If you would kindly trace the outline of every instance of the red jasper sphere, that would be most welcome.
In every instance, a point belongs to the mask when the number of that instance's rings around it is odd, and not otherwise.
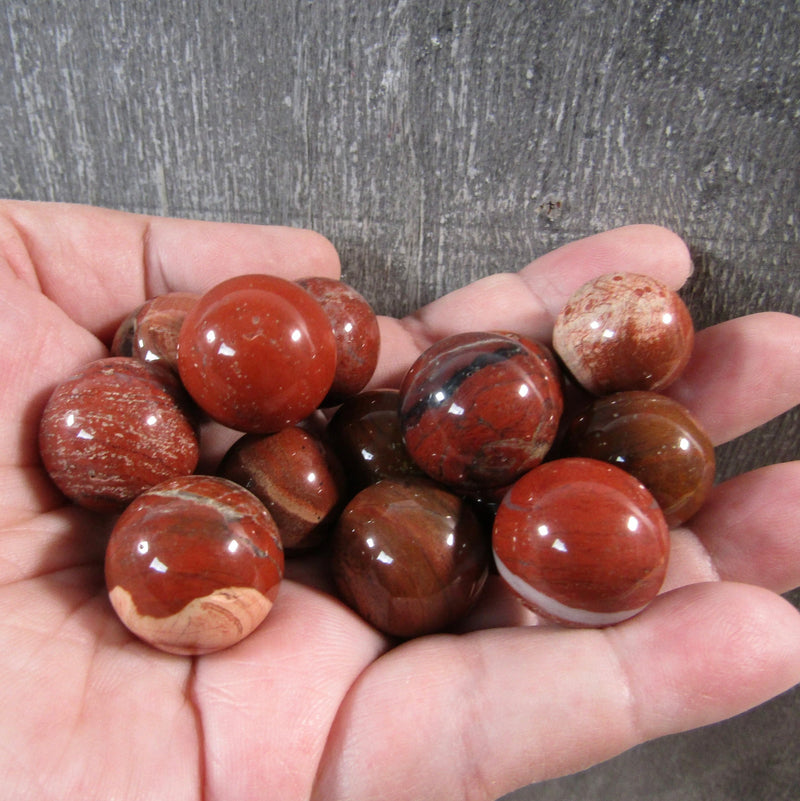
[[[276,598],[285,565],[276,525],[263,505],[250,492],[224,479],[202,476],[191,476],[170,480],[141,495],[121,515],[112,532],[106,553],[105,574],[111,604],[126,627],[140,638],[159,649],[176,654],[198,655],[229,647],[250,634],[266,617]]]
[[[493,549],[498,572],[527,605],[538,613],[565,624],[577,626],[603,626],[617,623],[638,613],[656,596],[665,576],[669,550],[668,529],[662,513],[651,494],[634,477],[619,468],[596,460],[574,457],[541,464],[518,480],[504,497],[496,514],[493,532]]]
[[[328,317],[314,298],[296,283],[268,275],[244,275],[224,281],[205,294],[187,315],[181,330],[178,346],[178,364],[181,379],[194,400],[213,419],[232,428],[246,432],[269,433],[299,422],[314,411],[330,389],[336,368],[336,350],[334,337]]]
[[[91,362],[55,388],[45,407],[39,427],[39,447],[44,466],[55,483],[68,498],[83,507],[102,512],[118,512],[141,492],[169,478],[192,473],[199,459],[199,444],[193,420],[187,410],[191,405],[174,374],[163,368],[149,366],[135,358],[111,357]]]
[[[627,390],[660,390],[672,383],[684,369],[690,357],[694,340],[694,327],[688,310],[680,297],[661,282],[651,277],[632,273],[616,273],[599,277],[582,286],[570,298],[556,319],[553,335],[554,348],[576,380],[589,392],[598,395]]]
[[[400,405],[399,392],[395,389],[376,389],[363,392],[345,401],[337,410],[328,424],[327,433],[331,443],[346,470],[350,485],[356,491],[385,478],[403,479],[413,477],[423,477],[424,473],[411,458],[402,439],[399,411]]]
[[[310,277],[297,282],[318,301],[330,320],[336,342],[337,364],[333,384],[322,405],[333,406],[358,393],[366,386],[373,374],[377,365],[380,346],[380,333],[377,318],[372,308],[365,298],[353,288],[341,281],[324,277]]]
[[[290,426],[276,433],[263,435],[246,434],[234,443],[223,458],[218,471],[220,475],[246,488],[262,501],[277,524],[284,550],[299,551],[318,545],[327,533],[344,501],[344,477],[337,458],[318,436],[298,426]]]
[[[698,422],[685,407],[668,397],[652,392],[633,391],[619,393],[595,399],[574,421],[569,432],[568,447],[571,454],[606,461],[631,473],[645,485],[659,504],[669,526],[677,526],[689,519],[703,504],[713,484],[715,473],[715,456],[712,442]]]
[[[452,624],[468,611],[476,601],[488,574],[489,543],[475,515],[465,501],[429,482],[385,480],[371,485],[355,496],[342,513],[334,535],[331,560],[335,582],[344,600],[371,624],[385,633],[400,637],[412,637],[440,630]]]
[[[173,292],[151,298],[127,317],[118,328],[111,346],[111,355],[133,357],[149,363],[162,363],[177,372],[177,349],[180,330],[187,313],[193,308],[200,296],[194,293],[182,292]]]
[[[563,407],[561,387],[550,359],[527,347],[522,340],[494,333],[473,332],[454,335],[441,340],[425,351],[410,368],[401,386],[400,420],[405,443],[412,458],[433,479],[462,491],[505,486],[540,462],[553,444]]]

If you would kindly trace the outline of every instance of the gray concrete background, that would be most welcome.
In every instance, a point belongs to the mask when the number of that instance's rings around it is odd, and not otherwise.
[[[688,240],[697,268],[685,295],[699,326],[765,308],[800,313],[800,5],[796,2],[730,0],[523,2],[288,0],[153,3],[149,0],[1,0],[0,5],[0,195],[14,198],[67,200],[159,214],[307,226],[328,235],[342,254],[345,278],[362,291],[382,313],[401,314],[457,286],[499,270],[514,270],[560,243],[631,221],[671,226]],[[796,799],[800,796],[800,693],[794,691],[730,722],[650,743],[584,773],[522,790],[507,798],[517,801]],[[720,451],[722,475],[800,455],[800,414],[797,410]]]

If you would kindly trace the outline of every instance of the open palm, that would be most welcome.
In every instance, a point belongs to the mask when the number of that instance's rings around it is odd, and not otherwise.
[[[267,620],[251,637],[229,650],[197,659],[158,653],[131,637],[114,616],[104,591],[102,562],[109,521],[66,505],[40,469],[36,446],[37,417],[53,385],[87,361],[101,356],[118,320],[147,297],[174,289],[200,291],[237,272],[267,272],[290,277],[339,274],[338,258],[328,242],[313,233],[288,229],[165,220],[76,206],[7,203],[0,207],[0,395],[4,412],[0,426],[0,765],[3,797],[18,799],[330,799],[493,799],[526,783],[581,769],[647,739],[723,719],[764,701],[800,681],[800,614],[776,594],[800,584],[800,462],[765,468],[718,486],[700,514],[674,535],[666,591],[640,616],[608,630],[565,630],[536,623],[500,586],[493,584],[460,633],[422,637],[399,646],[380,635],[327,592],[326,577],[313,558],[290,564],[277,601]],[[664,229],[639,225],[602,234],[550,253],[515,275],[495,275],[444,297],[404,321],[381,319],[383,347],[375,385],[392,385],[425,345],[455,331],[500,328],[548,339],[554,315],[568,294],[591,276],[619,268],[647,272],[678,288],[691,265],[683,242]],[[726,323],[700,333],[690,367],[671,393],[694,412],[719,444],[800,403],[800,319],[767,313]]]

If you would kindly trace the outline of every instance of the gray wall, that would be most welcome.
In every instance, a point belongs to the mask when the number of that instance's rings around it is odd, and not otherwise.
[[[15,198],[69,200],[153,213],[313,227],[331,238],[343,257],[344,275],[384,313],[399,314],[484,274],[515,269],[563,242],[622,223],[655,222],[674,228],[690,242],[697,269],[685,295],[699,326],[765,308],[800,313],[800,9],[796,1],[630,0],[569,2],[320,1],[200,2],[5,0],[0,6],[0,195]],[[792,693],[728,723],[651,743],[582,774],[520,791],[513,799],[653,799],[797,799],[800,774],[797,729],[800,693]],[[723,476],[763,463],[800,457],[800,414],[796,411],[719,451]]]

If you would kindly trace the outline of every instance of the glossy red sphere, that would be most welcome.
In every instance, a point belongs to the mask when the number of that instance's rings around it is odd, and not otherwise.
[[[368,383],[376,368],[380,347],[380,334],[377,318],[372,308],[365,298],[353,288],[341,281],[323,277],[312,277],[299,280],[298,284],[308,291],[320,304],[330,320],[336,342],[337,364],[333,384],[322,405],[331,406],[336,405],[360,392]]]
[[[570,298],[556,319],[553,335],[553,346],[576,380],[591,393],[598,395],[627,390],[660,390],[672,383],[684,369],[690,357],[694,340],[694,327],[688,310],[680,297],[661,282],[651,277],[632,273],[615,273],[596,278],[578,289]]]
[[[189,400],[174,375],[164,368],[152,367],[134,358],[111,357],[90,363],[58,386],[47,401],[40,423],[39,446],[44,466],[59,489],[75,503],[96,511],[119,511],[141,492],[171,477],[190,474],[196,467],[199,456],[199,444],[193,421],[187,411]]]
[[[147,301],[126,318],[119,326],[111,346],[111,355],[133,357],[149,363],[160,363],[177,372],[177,349],[180,330],[187,313],[194,307],[200,296],[194,293],[182,292],[173,292],[155,297]]]
[[[284,560],[276,525],[262,504],[242,487],[223,479],[203,476],[191,476],[167,481],[137,498],[121,515],[112,532],[106,553],[105,574],[111,604],[126,627],[149,644],[171,653],[193,655],[207,653],[229,647],[250,634],[265,619],[277,595],[284,568]]]
[[[328,317],[314,298],[294,282],[268,275],[244,275],[224,281],[204,295],[186,317],[179,337],[178,362],[181,379],[194,400],[213,419],[232,428],[246,432],[269,433],[298,422],[312,413],[322,401],[331,387],[336,367],[336,345]]]
[[[659,504],[669,526],[676,526],[688,520],[703,504],[713,484],[715,473],[715,456],[712,442],[695,418],[679,403],[659,393],[633,391],[619,393],[595,399],[572,424],[567,445],[572,454],[606,461],[629,472],[645,485]]]
[[[276,433],[263,435],[251,434],[245,435],[233,444],[220,464],[219,475],[245,487],[263,502],[277,524],[284,550],[299,551],[318,545],[327,533],[344,502],[344,475],[335,455],[318,436],[298,426],[290,426]]]
[[[399,391],[394,389],[377,389],[363,392],[345,401],[331,418],[327,428],[328,437],[346,470],[349,484],[356,491],[385,478],[403,479],[413,477],[423,477],[424,473],[411,458],[402,439],[399,414],[400,402]]]
[[[549,361],[517,339],[499,334],[476,332],[454,335],[441,340],[424,352],[410,368],[401,386],[400,418],[404,441],[412,458],[433,479],[462,491],[505,486],[540,462],[553,444],[563,407],[561,387]]]
[[[565,458],[540,465],[518,480],[504,497],[496,514],[493,532],[493,548],[497,570],[524,603],[541,615],[571,626],[605,626],[625,620],[641,611],[656,595],[664,579],[669,553],[669,534],[665,519],[653,497],[634,477],[619,468],[593,459]]]
[[[399,637],[412,637],[441,630],[453,624],[469,610],[477,599],[488,574],[489,542],[476,517],[465,501],[429,482],[408,482],[385,480],[367,487],[347,505],[336,528],[331,556],[334,579],[343,599],[365,619],[381,631]]]

